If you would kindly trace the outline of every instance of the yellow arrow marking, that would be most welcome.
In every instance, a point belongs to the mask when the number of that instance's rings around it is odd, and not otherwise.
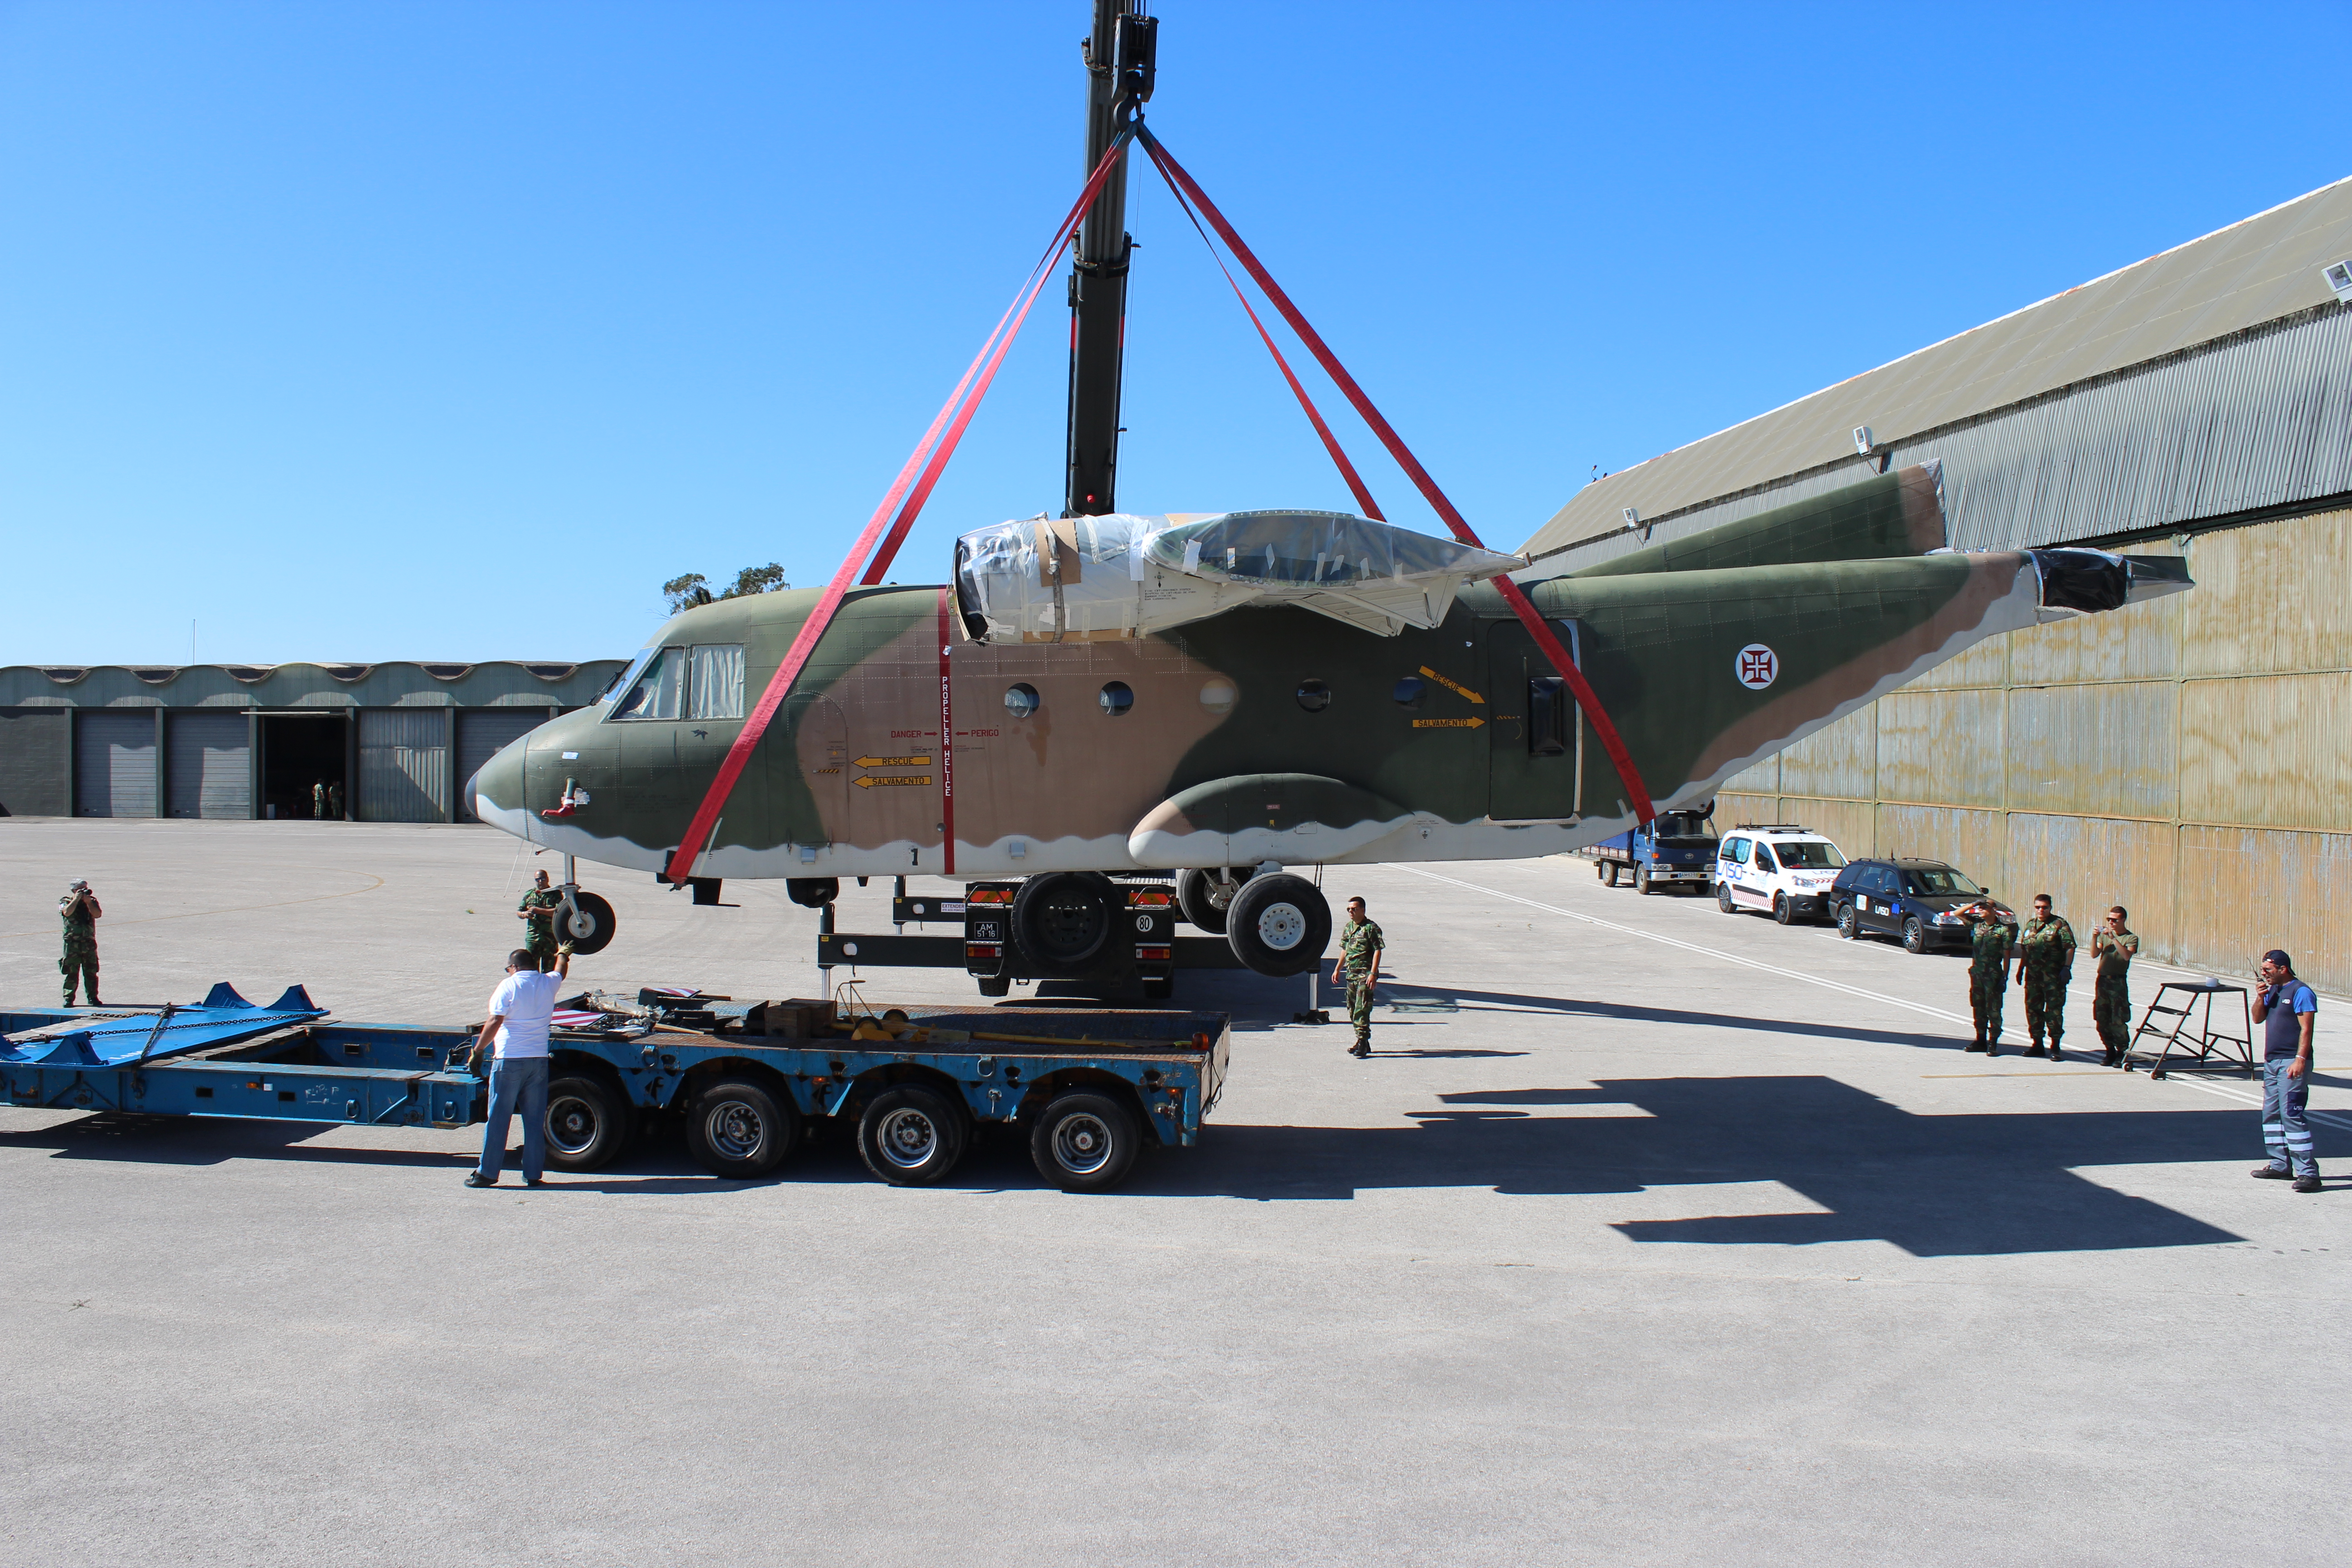
[[[1418,673],[1435,681],[1476,704],[1484,705],[1486,700],[1480,695],[1435,671],[1428,667],[1423,666]]]
[[[899,775],[861,776],[855,782],[858,787],[929,785],[932,781],[929,774],[916,775]]]
[[[932,759],[927,755],[914,756],[877,757],[861,757],[854,760],[856,766],[867,768],[888,767],[928,766]]]
[[[1455,719],[1418,719],[1411,721],[1413,728],[1455,728],[1475,729],[1483,726],[1486,721],[1476,717]]]

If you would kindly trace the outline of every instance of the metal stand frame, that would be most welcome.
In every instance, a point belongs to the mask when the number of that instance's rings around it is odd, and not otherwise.
[[[2251,1008],[2245,986],[2210,981],[2160,983],[2126,1047],[2121,1065],[2126,1072],[2134,1070],[2136,1056],[2147,1062],[2151,1080],[2167,1077],[2168,1059],[2177,1047],[2189,1055],[2189,1065],[2203,1066],[2213,1053],[2220,1050],[2225,1064],[2233,1058],[2243,1075],[2252,1079],[2258,1072],[2252,1054]],[[2215,996],[2234,994],[2240,997],[2244,1033],[2234,1037],[2214,1029],[2210,1010]],[[2139,1049],[2141,1038],[2152,1036],[2162,1044],[2153,1054]],[[2168,993],[2181,992],[2178,1006],[2165,1005]]]

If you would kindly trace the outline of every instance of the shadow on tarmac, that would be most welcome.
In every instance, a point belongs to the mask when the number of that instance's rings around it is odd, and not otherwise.
[[[1518,1089],[1445,1094],[1411,1127],[1355,1128],[1210,1124],[1198,1149],[1148,1154],[1119,1191],[1082,1202],[1141,1197],[1224,1197],[1263,1202],[1347,1200],[1366,1190],[1483,1186],[1503,1195],[1632,1194],[1682,1184],[1778,1182],[1826,1211],[1619,1221],[1612,1226],[1635,1242],[1740,1246],[1883,1239],[1918,1258],[2215,1245],[2242,1239],[2227,1230],[2076,1175],[2080,1166],[2245,1161],[2257,1155],[2252,1111],[2189,1110],[1919,1116],[1824,1076],[1607,1079],[1590,1089]],[[438,1169],[457,1179],[470,1154],[304,1143],[322,1130],[315,1125],[102,1114],[0,1138],[14,1148],[52,1148],[61,1159],[203,1166],[239,1159]],[[581,1176],[551,1172],[546,1195],[581,1189],[611,1195],[725,1194],[782,1183],[827,1185],[870,1182],[849,1137],[835,1130],[810,1139],[772,1182],[726,1182],[700,1172],[675,1135],[641,1142],[606,1170]],[[1039,1188],[1020,1131],[987,1126],[943,1191],[958,1194]],[[512,1152],[504,1185],[521,1192]]]

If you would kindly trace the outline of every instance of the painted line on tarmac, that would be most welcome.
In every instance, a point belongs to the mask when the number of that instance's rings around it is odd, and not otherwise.
[[[1956,1024],[1973,1024],[1973,1020],[1948,1011],[1604,919],[1572,910],[1429,871],[1410,864],[1395,863],[1390,868],[1575,921],[1802,983]],[[2261,1097],[2228,1088],[2192,1079],[2177,1079],[2169,1073],[2166,1080],[2258,1108]],[[2307,1118],[2341,1130],[2352,1131],[2352,1119],[2317,1110],[2307,1110]],[[2019,1030],[2004,1029],[2003,1039],[2026,1039]]]

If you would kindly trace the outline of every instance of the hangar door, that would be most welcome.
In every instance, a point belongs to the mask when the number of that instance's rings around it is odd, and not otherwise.
[[[53,708],[0,711],[0,816],[63,816],[72,814],[67,793],[69,774],[68,743],[71,709]]]
[[[156,710],[152,708],[124,711],[84,711],[76,717],[76,815],[86,816],[153,817],[157,815]]]
[[[556,710],[545,707],[463,709],[457,715],[458,752],[457,777],[461,795],[456,814],[460,821],[476,821],[471,796],[465,785],[502,748],[553,716]]]
[[[167,720],[166,801],[168,813],[172,817],[248,818],[252,814],[249,721],[243,710],[183,710],[171,713]]]
[[[358,713],[360,773],[357,801],[359,820],[379,822],[437,822],[446,820],[449,781],[446,710],[442,709],[394,710],[364,709]]]

